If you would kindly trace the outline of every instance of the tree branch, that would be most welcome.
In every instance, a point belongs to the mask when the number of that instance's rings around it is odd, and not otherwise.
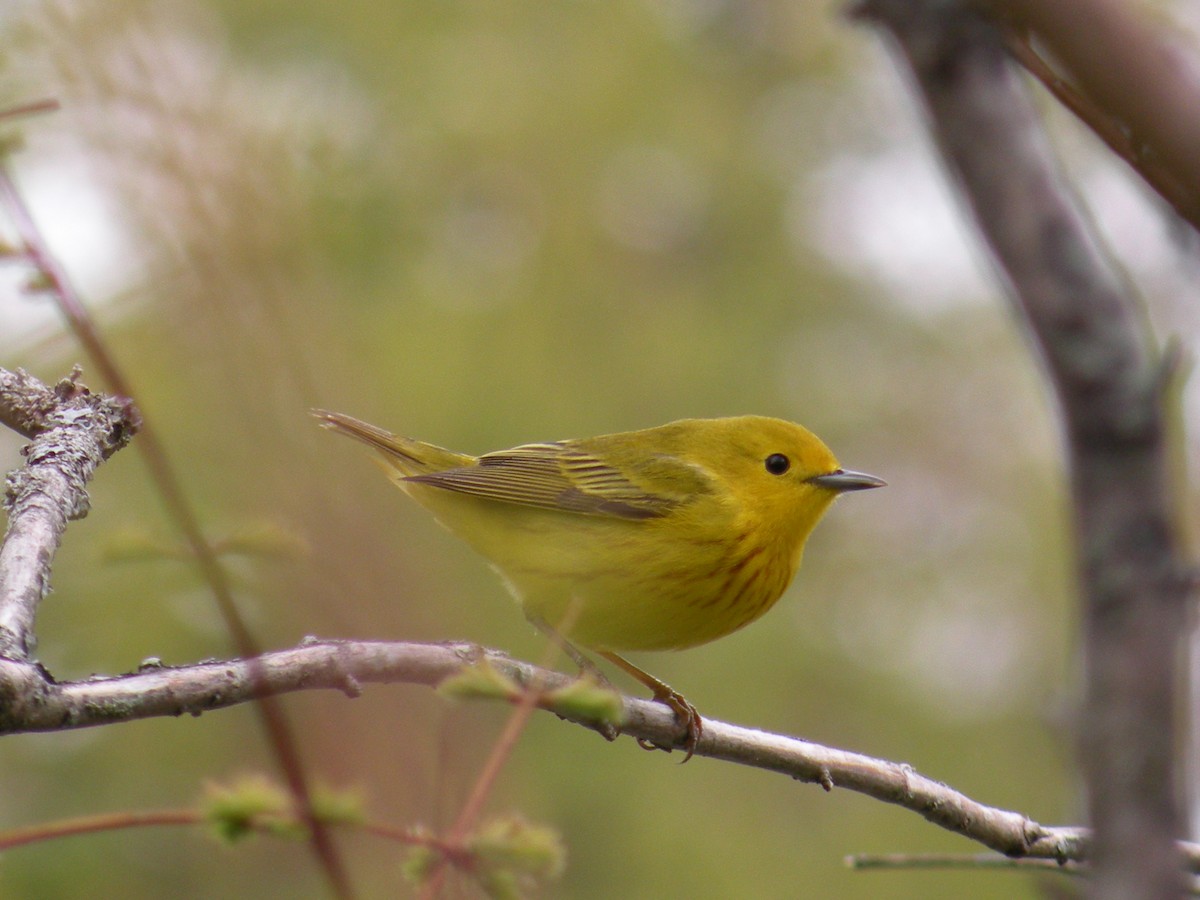
[[[35,645],[34,622],[38,605],[49,591],[52,563],[68,521],[86,515],[89,500],[85,487],[100,462],[125,445],[144,424],[130,399],[99,397],[77,382],[78,368],[52,390],[20,369],[13,373],[0,368],[0,421],[34,441],[26,451],[26,465],[8,475],[4,505],[8,515],[8,529],[0,549],[0,658],[27,661]],[[327,828],[314,814],[307,777],[283,710],[268,698],[257,707],[267,736],[307,824],[317,856],[337,897],[353,897],[353,892]],[[215,594],[239,651],[252,661],[257,657],[257,645],[238,611],[223,569],[190,509],[158,443],[143,430],[143,440],[152,446],[146,454],[170,508],[175,511]],[[100,341],[80,303],[40,239],[12,183],[0,165],[0,195],[7,191],[19,212],[25,238],[42,271],[60,291],[62,301],[84,319],[85,332],[95,343]],[[104,367],[124,384],[110,357],[103,355]],[[19,706],[25,699],[4,691],[6,701]]]
[[[47,419],[59,402],[57,394],[41,382],[21,369],[11,372],[0,368],[0,424],[10,428],[28,439],[32,439],[45,428]]]
[[[538,706],[603,733],[607,726],[576,696],[561,690],[576,681],[470,644],[426,644],[308,640],[296,648],[245,658],[174,668],[148,662],[135,674],[58,683],[22,649],[32,634],[32,621],[57,544],[68,519],[86,508],[84,484],[97,464],[127,441],[137,421],[128,404],[91,396],[71,378],[52,391],[23,373],[0,372],[0,418],[35,436],[29,466],[15,476],[9,534],[0,552],[0,622],[7,621],[20,650],[0,659],[0,734],[67,730],[161,716],[192,715],[304,689],[336,689],[355,697],[366,682],[439,684],[481,660],[522,691],[535,691]],[[1088,857],[1089,835],[1080,828],[1043,826],[1018,813],[986,806],[903,765],[708,719],[696,754],[773,771],[829,789],[841,787],[910,809],[936,824],[1012,857],[1083,861]],[[624,697],[624,733],[660,746],[678,746],[678,723],[662,703]],[[1200,847],[1185,844],[1181,850],[1192,869],[1200,872]],[[47,469],[48,485],[40,486],[40,470]]]
[[[176,667],[147,664],[134,674],[57,683],[35,663],[0,659],[0,734],[55,731],[112,724],[153,717],[195,715],[281,693],[330,688],[355,697],[366,683],[409,683],[435,686],[481,660],[515,684],[541,692],[537,705],[594,730],[601,724],[567,700],[557,700],[555,692],[573,683],[574,679],[468,643],[436,644],[308,639],[297,647],[264,654],[254,660],[233,659]],[[1088,860],[1090,840],[1085,828],[1044,826],[1019,813],[988,806],[919,773],[909,766],[707,718],[695,755],[772,771],[831,790],[840,787],[909,809],[935,824],[1009,856],[1080,862]],[[624,697],[623,734],[662,745],[680,747],[678,723],[669,709],[655,701]],[[1200,872],[1200,844],[1178,845],[1190,871]]]
[[[26,450],[26,465],[8,475],[4,503],[9,525],[0,548],[0,656],[21,660],[27,659],[34,643],[33,628],[37,607],[48,591],[51,564],[69,520],[85,517],[89,504],[86,485],[100,463],[127,443],[139,427],[138,413],[129,402],[91,394],[77,379],[78,370],[52,390],[20,369],[13,373],[0,369],[0,421],[34,440]]]
[[[1032,45],[1030,35],[1021,28],[1020,33],[1015,30],[1007,36],[1006,45],[1013,57],[1034,77],[1038,79],[1051,95],[1088,127],[1116,154],[1122,159],[1174,208],[1177,214],[1191,223],[1194,228],[1200,229],[1200,208],[1196,189],[1183,180],[1158,155],[1147,151],[1146,145],[1134,136],[1124,122],[1103,108],[1069,82],[1060,77]]]
[[[942,156],[974,212],[977,224],[1010,287],[1010,296],[1044,362],[1064,420],[1083,608],[1086,688],[1080,746],[1095,837],[1094,896],[1125,899],[1176,896],[1183,888],[1174,840],[1184,832],[1183,802],[1174,757],[1180,731],[1175,694],[1187,631],[1186,610],[1193,582],[1180,551],[1169,482],[1163,404],[1170,367],[1156,357],[1129,288],[1102,253],[1059,173],[1036,114],[992,24],[963,5],[892,0],[867,0],[860,9],[889,29],[925,103]],[[1106,60],[1107,85],[1126,76]]]
[[[131,384],[103,339],[82,298],[40,230],[3,156],[0,152],[0,205],[6,209],[21,243],[19,252],[37,272],[37,282],[51,295],[81,345],[112,391],[127,397],[135,396]],[[240,656],[254,658],[260,649],[236,602],[229,576],[208,539],[155,430],[143,421],[138,448],[170,517],[179,527]],[[352,898],[354,893],[339,854],[326,827],[314,814],[309,780],[284,710],[267,700],[258,706],[257,712],[267,740],[308,825],[314,853],[334,893],[338,898]]]
[[[972,869],[1037,869],[1076,875],[1087,874],[1085,868],[1071,861],[1027,858],[1014,858],[991,854],[859,854],[846,857],[845,862],[848,867],[856,870],[879,869]]]
[[[1200,101],[1200,77],[1194,64],[1168,39],[1164,29],[1150,27],[1151,10],[1117,0],[986,0],[987,5],[1035,34],[1073,76],[1075,83],[1097,108],[1120,123],[1133,154],[1129,160],[1193,226],[1200,226],[1200,122],[1194,114]],[[1104,128],[1097,131],[1105,139]]]

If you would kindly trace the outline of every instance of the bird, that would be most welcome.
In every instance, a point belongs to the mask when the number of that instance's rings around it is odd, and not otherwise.
[[[561,645],[582,668],[593,668],[578,646],[601,656],[640,682],[673,711],[682,728],[680,742],[689,760],[703,735],[703,719],[684,695],[621,656],[626,652],[686,649],[724,637],[759,618],[778,601],[799,568],[807,538],[838,495],[886,486],[880,477],[842,468],[826,445],[808,429],[789,421],[763,416],[683,419],[655,427],[588,438],[526,444],[476,457],[398,435],[342,413],[312,410],[323,426],[369,445],[394,483],[491,563],[520,604],[527,619]]]

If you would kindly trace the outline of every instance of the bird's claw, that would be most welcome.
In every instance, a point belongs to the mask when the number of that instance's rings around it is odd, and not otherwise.
[[[677,741],[682,741],[682,747],[685,751],[685,756],[680,763],[685,763],[692,758],[703,733],[703,721],[695,706],[688,701],[681,693],[664,685],[664,690],[655,692],[654,700],[668,706],[683,729],[683,733]],[[637,744],[646,750],[662,750],[669,753],[675,746],[665,746],[640,737]]]

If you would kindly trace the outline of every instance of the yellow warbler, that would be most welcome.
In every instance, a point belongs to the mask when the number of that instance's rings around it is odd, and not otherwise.
[[[362,441],[378,451],[394,483],[493,563],[518,599],[528,619],[554,636],[596,651],[644,683],[683,720],[689,758],[701,734],[701,720],[690,703],[667,685],[618,656],[617,651],[683,649],[720,638],[757,619],[777,601],[798,569],[806,539],[838,494],[885,485],[875,476],[841,469],[829,449],[811,432],[791,422],[759,416],[681,420],[655,428],[584,439],[528,444],[475,457],[396,435],[340,413],[314,411],[325,426]]]

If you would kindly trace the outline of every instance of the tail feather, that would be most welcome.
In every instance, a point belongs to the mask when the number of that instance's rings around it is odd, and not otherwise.
[[[311,411],[324,427],[363,442],[377,451],[388,469],[396,472],[405,477],[432,473],[475,464],[475,457],[454,452],[434,445],[393,434],[368,423],[343,414],[318,409]]]

